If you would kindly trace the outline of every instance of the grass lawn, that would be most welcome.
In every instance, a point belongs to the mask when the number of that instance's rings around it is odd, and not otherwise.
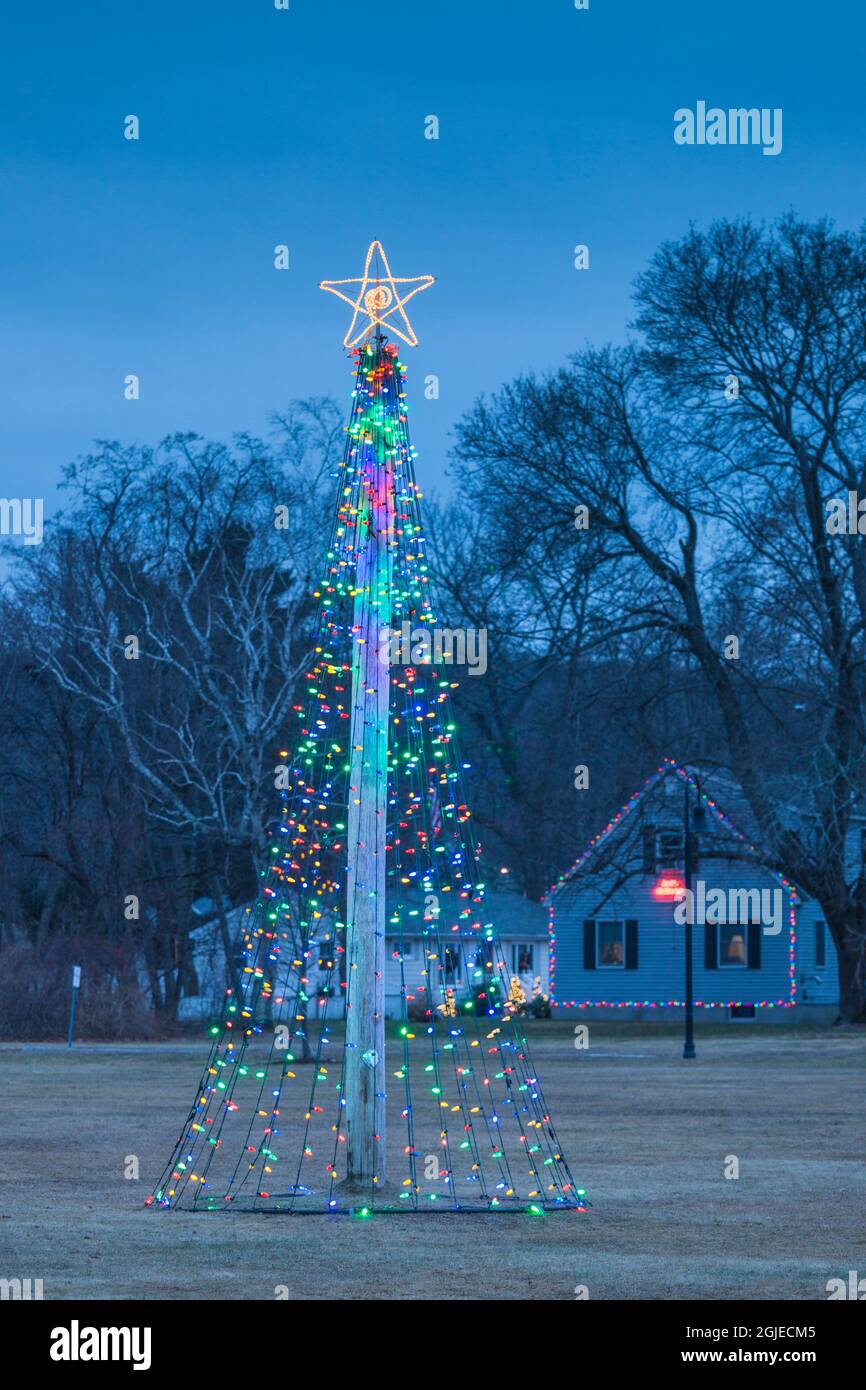
[[[593,1205],[587,1214],[344,1218],[144,1210],[143,1202],[173,1146],[201,1071],[207,1043],[64,1047],[0,1047],[5,1112],[0,1145],[0,1277],[43,1278],[45,1298],[272,1299],[280,1285],[294,1298],[574,1299],[576,1286],[587,1285],[590,1299],[826,1299],[826,1280],[866,1268],[864,1121],[866,1106],[866,1032],[700,1024],[697,1061],[684,1064],[678,1027],[591,1022],[589,1051],[574,1050],[572,1023],[531,1024],[533,1054],[571,1169]],[[127,1155],[139,1156],[141,1179],[133,1182],[122,1175]],[[729,1155],[739,1158],[739,1179],[724,1178]]]

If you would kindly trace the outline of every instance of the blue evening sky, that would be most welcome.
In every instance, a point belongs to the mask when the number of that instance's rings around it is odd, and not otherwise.
[[[472,400],[520,371],[552,367],[585,342],[622,338],[628,320],[630,283],[660,241],[719,215],[830,214],[843,226],[858,226],[864,213],[864,8],[853,0],[820,6],[805,0],[590,0],[589,11],[576,11],[573,0],[457,0],[361,7],[346,0],[292,0],[286,13],[267,0],[88,0],[84,4],[8,0],[3,6],[0,117],[3,216],[0,225],[0,496],[44,495],[50,512],[61,467],[100,437],[151,443],[179,428],[223,439],[242,427],[264,432],[269,414],[295,396],[332,393],[347,407],[351,381],[341,345],[349,310],[317,289],[319,279],[359,274],[368,241],[382,239],[396,274],[434,273],[439,283],[410,306],[421,346],[408,351],[413,429],[422,480],[441,484],[451,427]],[[783,151],[774,159],[756,147],[682,148],[673,143],[673,111],[703,99],[710,105],[783,107]],[[141,377],[142,399],[124,401],[122,379],[132,371]],[[140,141],[123,139],[123,119],[132,112],[141,118]],[[590,245],[590,271],[572,268],[576,243]],[[423,399],[425,374],[441,377],[440,400]],[[290,246],[291,269],[273,269],[275,244]],[[440,140],[424,139],[424,118],[440,119]]]

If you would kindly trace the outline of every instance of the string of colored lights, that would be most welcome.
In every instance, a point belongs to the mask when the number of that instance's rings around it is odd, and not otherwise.
[[[471,836],[471,823],[468,822],[468,814],[462,801],[457,802],[456,814],[464,824],[464,835],[468,834],[468,839],[473,846],[473,850],[468,857],[468,862],[475,862],[478,858],[477,848],[474,848],[474,842]],[[438,925],[435,921],[432,925],[432,932],[435,936],[435,952],[428,952],[428,954],[434,954],[439,961],[438,972],[440,977],[442,973],[442,942],[438,932]],[[406,433],[406,437],[403,441],[403,457],[408,460],[407,467],[411,472],[411,451],[409,447],[409,440]],[[457,758],[457,770],[452,774],[452,778],[459,783],[460,777],[460,760]],[[429,617],[432,622],[432,612],[430,612],[430,600],[426,599],[424,605],[427,611],[424,615]],[[499,957],[498,966],[501,973],[505,964],[502,959],[502,952],[499,948],[498,955]],[[477,930],[478,924],[474,923],[470,925],[470,936],[468,940],[473,940],[473,933]],[[448,741],[453,741],[453,726],[448,726]],[[452,808],[446,808],[446,816],[455,815],[455,809],[452,802]],[[420,533],[420,517],[417,518],[413,529]],[[532,1081],[535,1088],[534,1099],[538,1099],[538,1084],[536,1080]],[[418,759],[414,764],[414,769],[420,770],[422,760]],[[417,496],[417,491],[414,487],[409,489],[412,497]],[[454,682],[442,681],[438,683],[446,687]],[[487,1114],[484,1110],[484,1106],[480,1107],[486,1123],[487,1121]],[[420,800],[427,809],[428,807],[428,802],[426,797]],[[439,738],[445,738],[445,734],[438,730],[433,730],[439,734]],[[407,682],[406,689],[407,699],[409,699],[409,686],[410,682]],[[406,427],[405,413],[402,417],[403,428]],[[531,1176],[538,1180],[538,1174],[532,1171]],[[489,1077],[485,1077],[485,1083],[489,1084]],[[448,888],[453,887],[453,884],[450,884],[445,886]],[[417,683],[414,689],[418,695]],[[428,831],[423,831],[422,835],[428,834]],[[428,925],[428,933],[430,933],[431,927]],[[539,1123],[537,1119],[530,1123]],[[434,1018],[438,1017],[438,1013],[435,1013]],[[410,770],[413,766],[413,763],[410,763]],[[417,791],[414,795],[418,799]],[[426,887],[431,887],[430,882]],[[461,877],[461,874],[457,874],[457,877]],[[451,930],[457,930],[456,926]],[[461,1034],[465,1030],[459,1030]],[[452,1060],[456,1062],[456,1057]],[[408,673],[412,675],[417,673]],[[444,777],[441,781],[445,781]],[[468,823],[468,831],[466,824]],[[462,854],[459,858],[463,858]],[[452,950],[453,948],[453,940],[452,942]],[[445,1047],[449,1047],[448,1043]]]
[[[305,700],[294,708],[299,727],[281,796],[281,820],[273,832],[256,902],[248,909],[239,949],[241,984],[228,989],[200,1086],[174,1153],[148,1204],[208,1210],[235,1208],[291,1212],[584,1210],[585,1194],[574,1182],[559,1143],[528,1048],[523,1021],[489,907],[472,820],[462,792],[463,768],[449,703],[456,683],[443,665],[392,666],[387,763],[375,771],[387,778],[388,935],[395,941],[402,1017],[393,1026],[401,1064],[388,1075],[388,1057],[370,1059],[374,1088],[399,1084],[403,1170],[393,1195],[371,1188],[365,1204],[342,1193],[346,1051],[336,1067],[329,1051],[341,1044],[341,1027],[327,1017],[338,979],[344,1014],[353,1004],[352,933],[358,885],[345,892],[349,797],[347,745],[353,665],[357,658],[356,599],[375,606],[377,594],[358,589],[359,565],[378,460],[385,458],[394,502],[393,534],[388,536],[391,623],[434,624],[430,582],[407,416],[404,370],[395,347],[379,339],[356,352],[355,386],[323,579],[314,595],[320,602]],[[307,1039],[312,974],[318,973],[318,1038],[299,1115],[295,1113],[304,1064],[296,1044]],[[404,939],[417,936],[419,919],[423,966],[418,984],[406,977]],[[365,716],[362,738],[365,758],[376,730]]]
[[[603,843],[616,833],[656,784],[671,774],[691,787],[704,805],[727,832],[741,842],[751,856],[758,858],[758,850],[702,787],[694,775],[672,758],[666,758],[590,841],[568,870],[563,873],[549,889],[543,900],[549,911],[550,1002],[558,1008],[651,1009],[683,1009],[686,1001],[675,999],[664,1000],[642,999],[615,1000],[603,999],[565,1000],[555,996],[556,950],[556,896],[577,877]],[[787,896],[788,912],[788,998],[758,1000],[746,999],[712,1000],[694,999],[693,1006],[704,1009],[746,1007],[785,1009],[795,1007],[797,1000],[796,966],[798,893],[795,885],[780,872],[767,867],[766,872],[777,880]]]
[[[526,1125],[542,1131],[550,1122],[537,1077],[532,1074],[525,1037],[506,1040],[502,1030],[495,1030],[502,1070],[495,1079],[505,1079],[509,1087],[509,1073],[518,1073],[518,1089],[531,1100],[531,1105],[524,1107],[531,1116]],[[490,923],[484,927],[484,940],[495,959],[495,966],[491,961],[491,972],[495,971],[500,991],[504,999],[509,985],[502,950]],[[468,863],[477,863],[480,858],[480,850],[475,843],[473,829],[466,805],[460,799],[456,807],[457,818],[461,821],[468,848]],[[457,789],[457,795],[461,796],[461,770],[465,766],[456,749],[456,728],[448,726],[448,741],[455,745],[455,770],[453,776]],[[548,1154],[544,1164],[555,1167],[560,1161],[560,1154]],[[485,886],[478,882],[475,886],[474,899],[481,903]],[[407,467],[411,472],[411,452],[406,431],[405,450]],[[477,933],[480,922],[468,924],[468,941],[473,941],[473,934]],[[539,1181],[538,1169],[530,1165],[531,1180]],[[541,1145],[527,1145],[533,1155]],[[527,1143],[527,1135],[521,1130],[521,1143]],[[516,1052],[516,1056],[505,1056],[504,1050]],[[566,1175],[565,1187],[570,1188],[570,1175]],[[520,1126],[522,1112],[518,1109],[516,1117]],[[424,601],[432,620],[429,599]],[[513,1104],[512,1098],[505,1096],[505,1104]],[[415,529],[420,532],[420,515]],[[406,430],[406,417],[402,416],[403,426]],[[550,1190],[555,1190],[556,1184],[549,1184]],[[417,489],[413,489],[413,495],[417,495]],[[489,1077],[485,1077],[485,1083],[489,1083]]]

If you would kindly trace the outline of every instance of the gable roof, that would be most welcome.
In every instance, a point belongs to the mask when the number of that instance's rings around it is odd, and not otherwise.
[[[715,818],[722,828],[740,842],[756,861],[761,862],[761,852],[703,788],[692,770],[671,758],[665,758],[660,766],[648,777],[644,783],[614,815],[604,828],[594,836],[569,869],[549,888],[542,901],[552,912],[555,895],[577,875],[594,856],[605,842],[620,829],[622,825],[658,784],[671,775],[692,787],[698,795],[700,802]],[[799,897],[795,884],[779,872],[765,865],[767,869],[795,899]]]

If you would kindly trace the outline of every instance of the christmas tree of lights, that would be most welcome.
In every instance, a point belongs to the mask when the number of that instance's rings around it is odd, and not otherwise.
[[[380,243],[372,243],[360,278],[321,283],[354,309],[344,342],[356,364],[353,399],[322,581],[316,592],[318,621],[304,699],[294,707],[297,727],[281,753],[286,771],[279,824],[272,834],[256,900],[245,912],[239,990],[229,989],[187,1121],[149,1207],[317,1213],[584,1210],[586,1203],[560,1147],[526,1041],[522,991],[515,989],[496,931],[462,780],[464,769],[450,703],[456,684],[438,640],[407,415],[404,368],[390,335],[417,345],[404,305],[433,278],[394,279]],[[388,965],[400,980],[401,1018],[385,1019],[385,982]],[[421,942],[422,984],[407,980],[408,937]]]

